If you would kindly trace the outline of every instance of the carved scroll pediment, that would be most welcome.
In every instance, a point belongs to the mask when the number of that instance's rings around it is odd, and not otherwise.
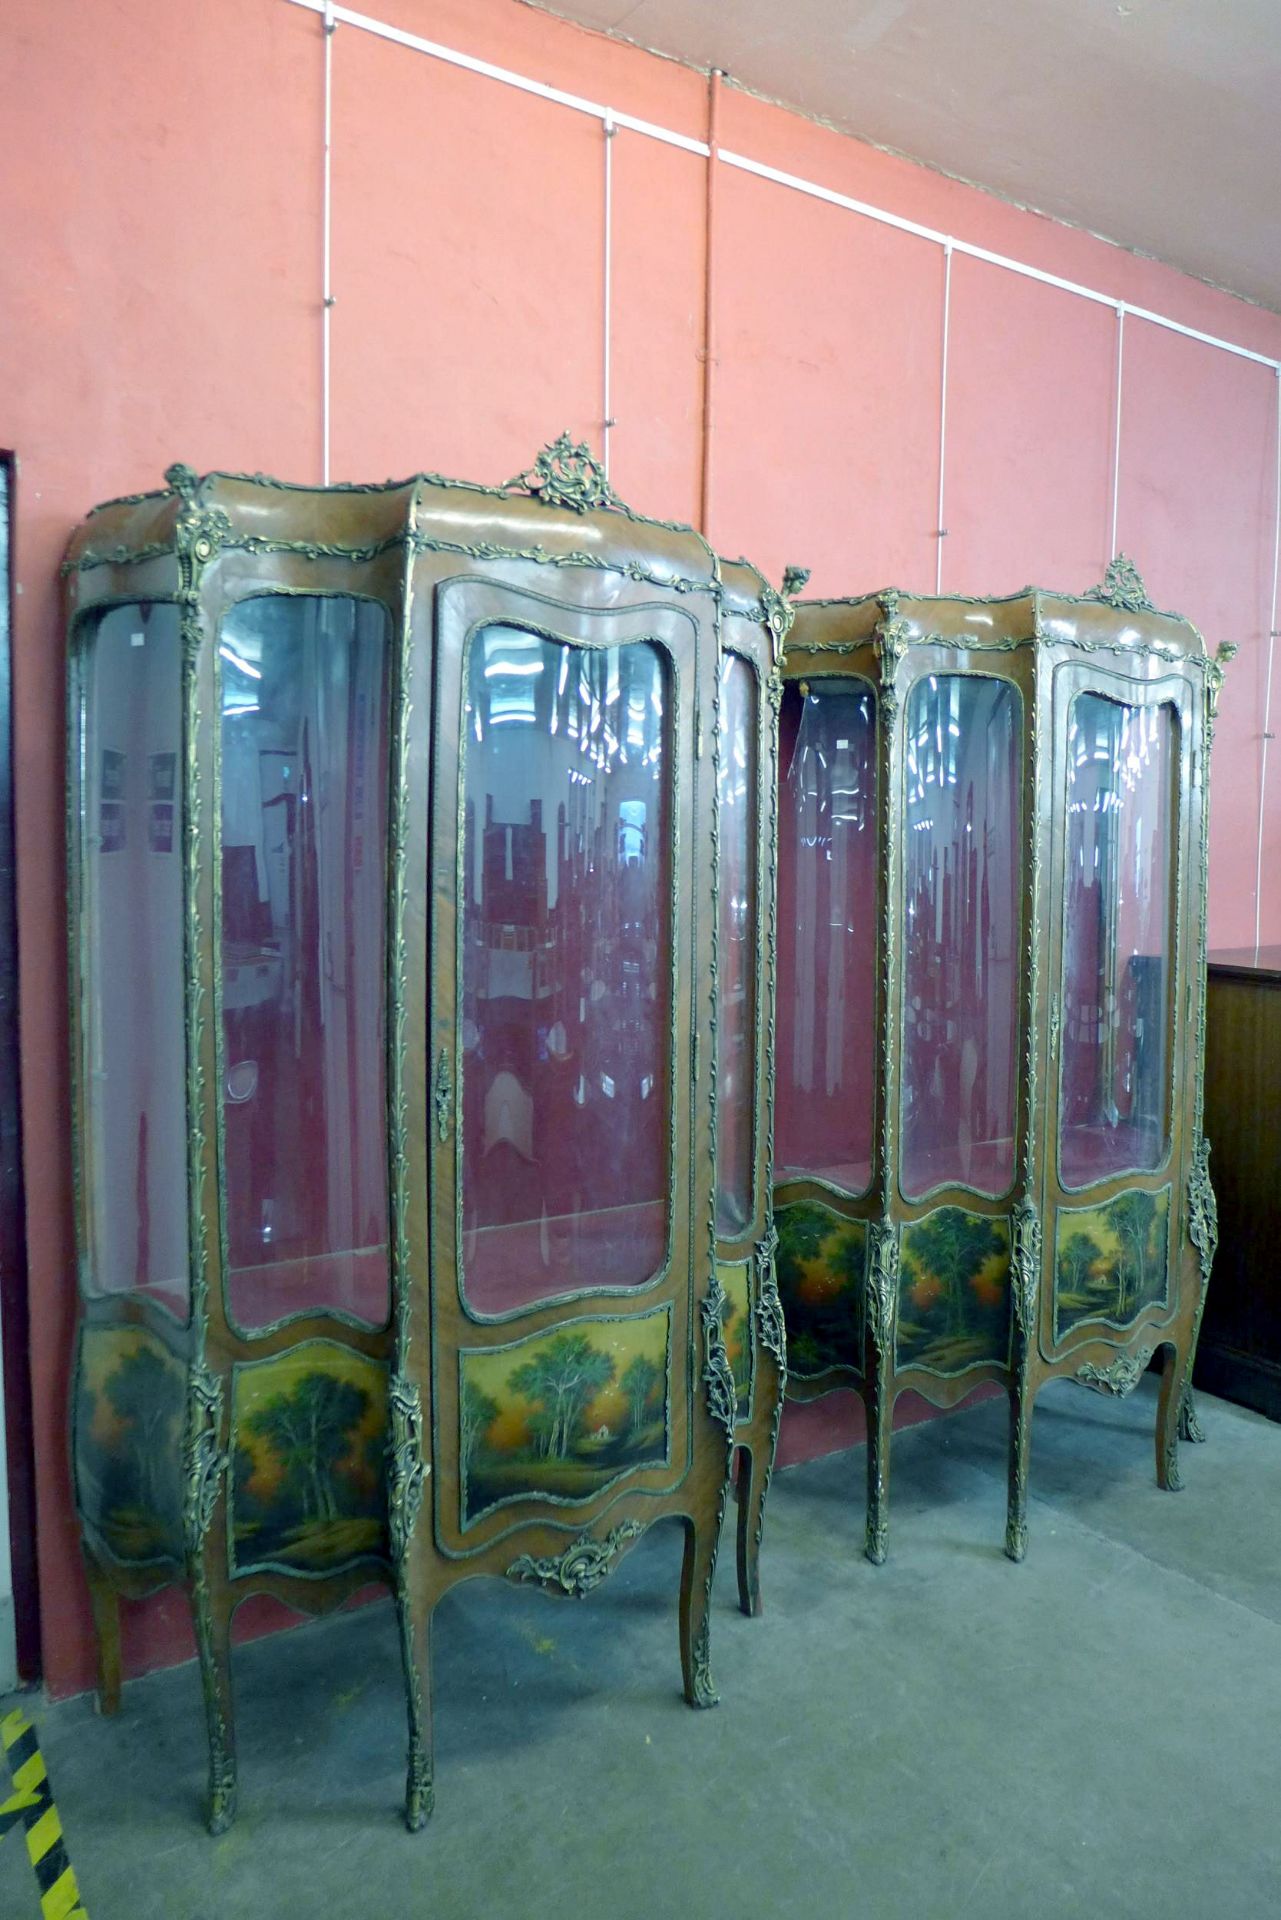
[[[623,504],[611,487],[604,470],[586,443],[574,443],[567,432],[562,432],[558,438],[540,452],[532,466],[506,483],[505,491],[525,491],[547,504],[582,513],[603,508],[622,508]]]
[[[1137,567],[1127,555],[1119,552],[1109,563],[1102,583],[1089,590],[1084,598],[1109,605],[1118,611],[1139,612],[1153,610],[1153,605]]]

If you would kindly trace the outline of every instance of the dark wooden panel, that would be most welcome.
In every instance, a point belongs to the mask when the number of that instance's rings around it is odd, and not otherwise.
[[[1250,968],[1236,964],[1211,964],[1208,977],[1205,1100],[1205,1131],[1211,1143],[1211,1174],[1218,1201],[1220,1238],[1201,1336],[1196,1378],[1205,1388],[1281,1420],[1281,1269],[1277,1255],[1281,1242],[1281,973],[1266,966]]]
[[[10,1536],[18,1677],[29,1683],[41,1676],[36,1555],[34,1456],[30,1381],[24,1185],[22,1166],[15,849],[13,815],[12,597],[14,588],[9,532],[14,522],[14,457],[0,451],[0,1317],[3,1321],[3,1382],[0,1386],[0,1418],[6,1423]]]

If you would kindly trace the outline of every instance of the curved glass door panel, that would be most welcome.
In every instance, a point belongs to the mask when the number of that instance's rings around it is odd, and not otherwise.
[[[745,659],[727,652],[720,664],[718,943],[719,974],[717,1112],[717,1229],[729,1238],[749,1227],[753,1212],[757,899],[756,846],[758,815],[757,754],[757,692],[755,672]]]
[[[648,642],[588,650],[510,626],[491,625],[473,637],[467,654],[458,917],[462,1061],[461,1284],[469,1306],[484,1314],[505,1313],[565,1293],[642,1286],[663,1268],[668,1244],[673,871],[669,689],[664,656]]]
[[[1060,1093],[1060,1170],[1064,1186],[1078,1188],[1121,1172],[1157,1169],[1164,1161],[1169,1144],[1168,1069],[1178,725],[1173,705],[1132,706],[1089,691],[1073,699],[1068,722]]]
[[[385,1017],[388,613],[382,606],[355,598],[280,594],[243,601],[228,614],[220,632],[222,853],[221,932],[227,1294],[231,1318],[244,1330],[258,1329],[300,1312],[335,1311],[372,1325],[384,1324],[389,1310]]]
[[[960,1185],[997,1198],[1013,1184],[1019,1024],[1022,730],[1021,700],[1013,684],[980,676],[930,675],[912,686],[906,710],[903,876],[903,1054],[901,1092],[901,1189],[915,1199],[946,1185]]]
[[[869,684],[858,678],[811,682],[804,696],[796,682],[786,686],[780,724],[779,924],[778,948],[776,1178],[819,1177],[854,1195],[866,1191],[871,1179],[876,1045],[877,849],[876,701]]]
[[[184,935],[181,833],[182,664],[177,608],[169,604],[120,605],[95,616],[84,639],[79,754],[80,905],[82,920],[81,1031],[82,1175],[87,1236],[85,1286],[92,1295],[137,1292],[156,1299],[185,1321],[189,1305],[185,1082]]]

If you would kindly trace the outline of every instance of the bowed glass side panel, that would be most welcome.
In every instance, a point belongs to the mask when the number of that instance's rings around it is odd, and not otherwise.
[[[221,928],[224,1161],[228,1305],[235,1325],[253,1331],[302,1312],[335,1311],[372,1326],[386,1322],[389,1304],[385,1026],[389,618],[383,606],[353,598],[278,594],[242,601],[227,615],[218,637],[221,690]]]
[[[726,1238],[742,1233],[752,1221],[754,1159],[757,896],[756,851],[758,825],[757,692],[755,672],[744,658],[727,652],[720,664],[720,697],[718,937],[717,1229]]]
[[[780,720],[779,905],[778,924],[776,1180],[817,1177],[854,1196],[867,1190],[871,1177],[876,1049],[877,841],[876,702],[868,682],[845,678],[786,685]]]
[[[133,1293],[152,1298],[185,1322],[189,1309],[183,885],[181,839],[182,661],[177,609],[168,603],[116,605],[90,618],[81,643],[78,791],[81,1035],[81,1174],[86,1235],[84,1287],[91,1296]]]
[[[993,1198],[1008,1192],[1014,1177],[1020,982],[1022,707],[1016,687],[992,677],[929,674],[913,685],[906,706],[904,750],[903,919],[903,1057],[901,1099],[901,1190],[909,1200],[946,1186],[963,1186]]]
[[[462,1099],[461,1187],[462,1287],[473,1310],[499,1315],[566,1293],[643,1286],[666,1262],[670,1221],[674,870],[670,678],[665,656],[650,642],[585,649],[512,626],[494,624],[473,636],[466,661],[458,901]]]
[[[1122,1172],[1154,1170],[1164,1162],[1169,1146],[1168,1079],[1171,1002],[1178,720],[1172,704],[1132,706],[1090,691],[1074,698],[1068,722],[1060,1105],[1060,1166],[1063,1185],[1076,1189]]]

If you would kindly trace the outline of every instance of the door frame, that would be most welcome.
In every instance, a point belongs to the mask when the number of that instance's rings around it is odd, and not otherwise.
[[[18,941],[14,817],[13,697],[12,640],[16,597],[13,558],[15,543],[17,461],[14,453],[0,449],[0,648],[0,1349],[3,1359],[0,1400],[3,1419],[1,1456],[7,1465],[9,1539],[0,1539],[0,1556],[10,1554],[18,1680],[30,1683],[40,1675],[40,1638],[36,1551],[33,1415],[29,1357],[29,1319],[18,1002]]]

